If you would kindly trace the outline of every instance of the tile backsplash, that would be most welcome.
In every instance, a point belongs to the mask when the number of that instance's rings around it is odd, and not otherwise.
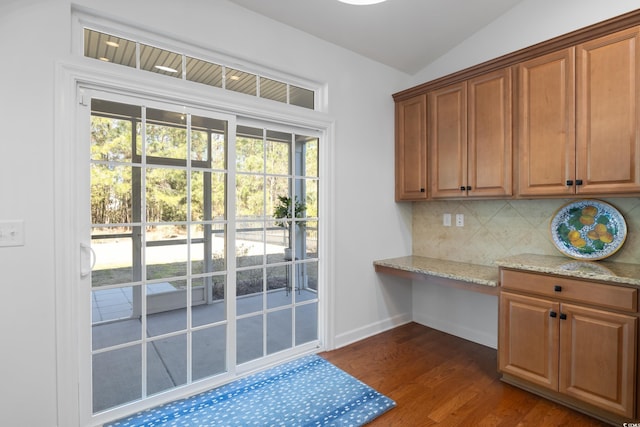
[[[413,203],[413,255],[424,256],[484,265],[493,265],[494,260],[506,256],[529,253],[564,256],[554,246],[550,232],[550,222],[557,210],[567,203],[578,199],[542,199],[540,200],[434,201]],[[623,215],[627,224],[628,233],[626,240],[621,249],[605,260],[640,264],[640,198],[621,198],[599,199],[616,207]],[[464,214],[464,227],[456,227],[455,222],[455,214]],[[452,215],[452,225],[448,227],[443,226],[443,216],[446,212]]]

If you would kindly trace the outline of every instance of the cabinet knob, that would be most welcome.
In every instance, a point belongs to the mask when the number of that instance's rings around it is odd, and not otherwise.
[[[555,311],[551,311],[549,315],[550,317],[555,318],[557,317],[557,313]]]
[[[422,188],[421,187],[420,192],[424,193],[426,191],[424,190],[426,189]]]
[[[572,186],[573,184],[573,180],[567,180],[566,183],[567,186]]]
[[[472,190],[472,187],[470,186],[466,186],[466,190],[469,190],[467,191]]]
[[[560,315],[560,319],[562,320],[566,320],[567,319],[567,315],[565,313],[561,313]]]
[[[583,185],[583,180],[579,179],[576,180],[576,185]]]
[[[562,286],[558,285],[555,285],[554,287],[554,291],[557,292],[561,292],[562,290]]]
[[[466,187],[465,186],[461,186],[460,189],[461,191],[465,191],[466,189]]]

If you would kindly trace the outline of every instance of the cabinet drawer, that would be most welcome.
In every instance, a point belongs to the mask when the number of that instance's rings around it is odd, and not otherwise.
[[[576,279],[564,278],[554,276],[501,269],[500,283],[503,288],[547,296],[552,296],[559,299],[579,302],[631,312],[637,312],[637,289],[633,288],[589,282]]]

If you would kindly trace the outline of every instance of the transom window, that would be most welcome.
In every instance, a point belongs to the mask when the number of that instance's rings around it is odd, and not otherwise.
[[[315,94],[313,90],[263,76],[245,70],[241,70],[207,60],[202,58],[198,58],[98,31],[88,28],[84,28],[84,56],[159,74],[267,99],[309,109],[315,109]]]

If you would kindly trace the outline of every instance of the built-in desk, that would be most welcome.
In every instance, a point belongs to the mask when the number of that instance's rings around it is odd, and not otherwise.
[[[497,267],[493,267],[417,256],[408,256],[395,258],[373,261],[375,272],[388,274],[409,279],[426,281],[430,283],[494,295],[498,294],[499,275]]]

